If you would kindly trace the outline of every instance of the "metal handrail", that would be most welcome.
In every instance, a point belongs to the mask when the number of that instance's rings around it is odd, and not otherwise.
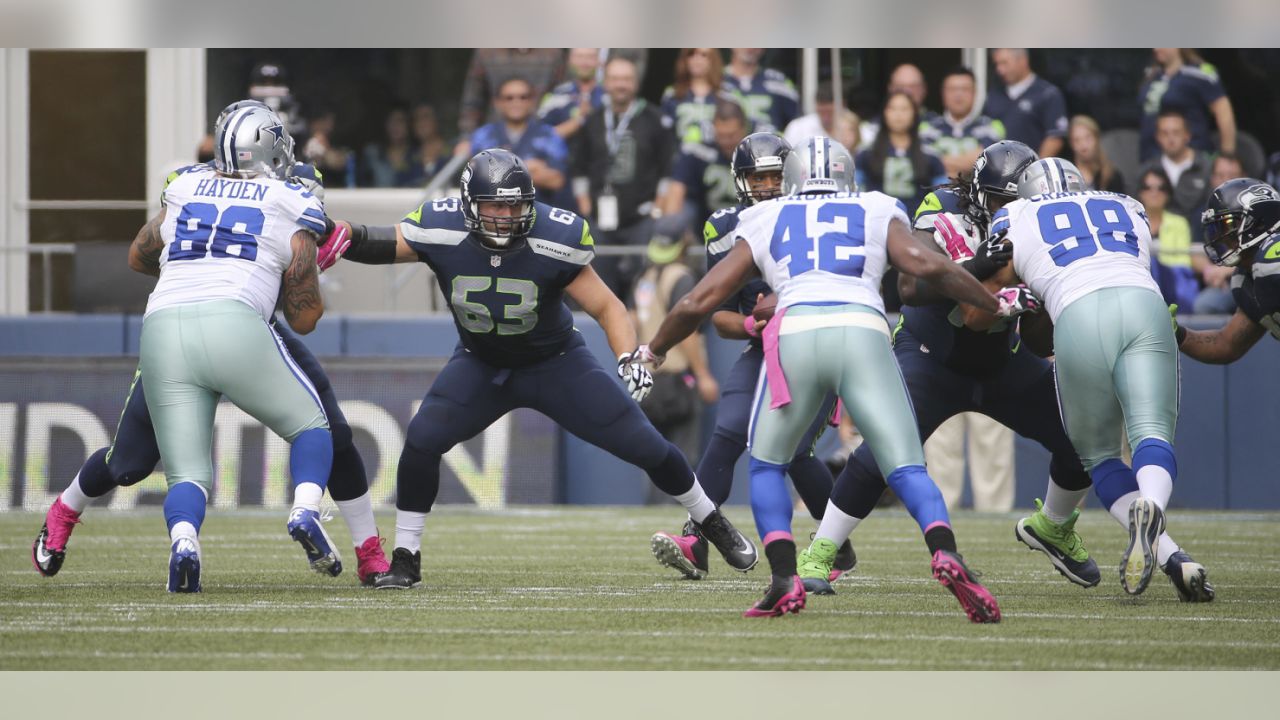
[[[15,203],[20,210],[146,210],[150,207],[146,200],[20,200]]]
[[[43,303],[42,308],[43,312],[50,312],[52,304],[52,272],[49,256],[57,254],[74,254],[77,246],[73,243],[48,243],[46,244],[36,244],[0,246],[0,251],[13,252],[23,252],[29,255],[37,254],[42,255],[42,270],[43,290],[42,297]]]

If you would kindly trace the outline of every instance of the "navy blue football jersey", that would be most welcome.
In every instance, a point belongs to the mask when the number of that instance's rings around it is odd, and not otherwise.
[[[446,198],[425,203],[403,219],[399,227],[407,243],[436,274],[465,348],[493,366],[507,368],[524,367],[560,354],[576,336],[571,313],[563,301],[564,289],[594,257],[594,243],[587,222],[577,214],[535,202],[535,218],[529,236],[508,249],[496,250],[486,246],[466,228],[459,198]]]
[[[1231,282],[1232,294],[1238,308],[1251,320],[1267,329],[1275,338],[1280,339],[1280,236],[1275,236],[1264,242],[1258,247],[1252,267],[1238,269]]]
[[[988,377],[999,372],[1008,361],[1018,341],[1013,322],[1001,320],[986,331],[975,331],[963,326],[963,312],[954,301],[920,306],[904,305],[901,309],[903,326],[949,368],[974,378]],[[913,225],[917,229],[933,229],[932,215],[947,214],[954,226],[964,222],[961,200],[955,190],[948,187],[938,189],[928,194],[917,210]]]
[[[734,240],[731,233],[737,226],[740,212],[745,206],[736,205],[714,212],[705,222],[703,231],[706,248],[706,266],[708,271],[727,255],[732,248]],[[737,293],[730,296],[716,309],[737,312],[748,316],[754,309],[759,294],[769,295],[773,291],[763,279],[756,277],[748,281]]]

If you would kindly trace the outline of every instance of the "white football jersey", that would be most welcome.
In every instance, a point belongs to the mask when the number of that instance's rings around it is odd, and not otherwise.
[[[1151,236],[1145,211],[1137,201],[1127,195],[1097,191],[1043,195],[1014,201],[998,212],[992,221],[992,234],[998,233],[1007,223],[1009,239],[1013,242],[1013,267],[1017,274],[1044,303],[1053,321],[1074,301],[1096,290],[1115,287],[1144,287],[1158,294],[1160,289],[1151,275],[1150,256]]]
[[[161,275],[148,301],[147,314],[162,308],[228,298],[248,304],[269,320],[276,305],[283,274],[293,257],[291,241],[294,234],[303,229],[322,236],[324,228],[324,212],[321,200],[299,184],[268,178],[241,179],[218,175],[209,165],[196,165],[171,178],[163,194],[166,215],[160,233],[167,244],[160,257]]]
[[[778,295],[778,309],[801,303],[830,302],[863,304],[885,312],[880,291],[881,280],[887,266],[887,235],[889,222],[896,220],[910,228],[906,210],[900,201],[880,192],[846,193],[787,196],[755,205],[744,211],[733,234],[749,243],[755,262],[765,280]]]

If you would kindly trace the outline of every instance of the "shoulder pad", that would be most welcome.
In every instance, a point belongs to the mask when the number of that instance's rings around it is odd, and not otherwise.
[[[707,246],[707,252],[714,254],[719,254],[726,251],[731,247],[731,243],[726,244],[727,236],[739,224],[741,206],[732,206],[715,211],[705,222],[703,230],[704,242]]]
[[[1280,235],[1276,235],[1263,242],[1258,248],[1251,270],[1251,274],[1256,280],[1275,277],[1275,281],[1280,281]]]
[[[576,265],[588,265],[594,255],[594,240],[590,232],[589,225],[585,219],[573,212],[539,202],[534,204],[536,216],[527,242],[534,253]]]
[[[407,215],[400,223],[400,229],[406,240],[422,244],[441,245],[458,245],[468,236],[459,198],[451,197],[425,202]]]
[[[204,172],[213,170],[211,164],[207,163],[199,163],[182,167],[170,172],[166,178],[164,185],[165,188],[175,180],[182,175],[193,172]]]
[[[960,200],[952,188],[939,188],[927,194],[920,206],[916,209],[914,217],[918,219],[925,216],[942,212],[960,215]]]

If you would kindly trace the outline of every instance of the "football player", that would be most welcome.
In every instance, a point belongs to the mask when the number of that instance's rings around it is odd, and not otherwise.
[[[1023,280],[1043,301],[1053,325],[1055,368],[1061,413],[1068,434],[1094,484],[1095,491],[1111,514],[1128,527],[1129,541],[1120,564],[1122,587],[1132,596],[1144,592],[1157,565],[1164,566],[1179,592],[1207,601],[1214,595],[1202,566],[1177,570],[1171,566],[1190,560],[1172,557],[1180,549],[1165,535],[1165,510],[1178,471],[1173,443],[1178,411],[1178,353],[1168,311],[1150,272],[1150,234],[1141,204],[1126,195],[1087,190],[1077,167],[1053,157],[1030,164],[1019,182],[1019,198],[999,211],[992,220],[993,241],[1011,244],[1012,261],[995,274],[999,281],[1010,285]],[[1122,431],[1133,449],[1133,469],[1122,461]]]
[[[626,310],[590,266],[595,246],[586,221],[574,213],[536,202],[528,168],[514,153],[496,148],[480,152],[469,161],[461,177],[461,197],[426,202],[393,227],[355,227],[346,259],[371,264],[424,261],[440,280],[461,339],[457,349],[428,392],[410,425],[398,468],[396,541],[389,572],[377,578],[378,588],[408,588],[421,583],[421,537],[427,516],[438,494],[441,456],[454,446],[478,434],[503,415],[520,406],[538,410],[574,434],[645,470],[655,485],[685,506],[698,528],[734,568],[746,572],[757,562],[755,546],[729,523],[703,491],[684,456],[651,425],[637,404],[652,388],[652,376],[631,354],[636,334]],[[572,323],[572,315],[563,300],[566,293],[601,324],[618,359],[617,372],[627,384],[627,393],[601,368]]]
[[[141,377],[169,487],[164,506],[171,544],[168,590],[175,592],[201,591],[201,556],[198,537],[213,479],[210,452],[214,415],[220,396],[228,399],[290,443],[290,466],[295,495],[286,530],[304,548],[313,569],[327,570],[339,560],[319,520],[319,504],[332,466],[332,439],[320,396],[289,356],[268,322],[280,297],[288,325],[303,334],[311,331],[323,312],[316,260],[317,242],[325,227],[322,202],[299,183],[286,182],[293,163],[293,143],[279,116],[259,104],[246,104],[223,115],[216,127],[214,165],[182,174],[166,186],[162,211],[142,228],[129,251],[130,268],[160,278],[149,298],[140,341]]]
[[[32,547],[33,566],[44,576],[56,575],[64,563],[68,539],[89,503],[118,487],[132,486],[151,474],[161,459],[155,432],[146,404],[140,367],[133,378],[111,445],[91,454],[75,477],[49,508],[44,524]],[[285,345],[285,349],[320,394],[333,438],[333,460],[328,489],[349,529],[357,558],[357,576],[362,585],[371,586],[375,575],[388,569],[374,518],[365,467],[329,381],[318,361],[298,336],[273,317],[270,323]],[[323,200],[322,175],[311,165],[295,164],[290,177]],[[202,164],[181,168],[168,175],[166,186],[183,174],[193,171],[208,172],[208,166]],[[332,575],[340,574],[342,567],[340,559],[322,571]],[[223,111],[223,116],[236,108],[257,101],[242,101]],[[342,242],[330,232],[325,241]]]
[[[911,397],[921,440],[925,442],[944,421],[964,411],[982,412],[1024,436],[1036,440],[1051,453],[1049,491],[1035,514],[1017,524],[1017,537],[1033,549],[1044,551],[1059,572],[1076,584],[1092,588],[1102,577],[1074,528],[1079,513],[1076,506],[1092,484],[1063,428],[1057,407],[1052,364],[1031,353],[1021,342],[1013,318],[975,317],[971,309],[941,296],[920,278],[902,276],[898,287],[905,303],[893,339],[893,348]],[[980,281],[989,279],[1010,257],[984,241],[992,214],[1016,197],[1017,183],[1024,169],[1039,158],[1031,148],[1017,141],[1001,141],[986,147],[975,163],[973,174],[928,194],[915,214],[915,234],[927,244],[931,241]],[[886,485],[870,446],[860,445],[837,480],[830,506],[811,546],[802,553],[799,571],[808,591],[825,595],[833,592],[827,580],[837,546],[873,510]],[[990,287],[1031,304],[1036,301],[1017,289]],[[1021,322],[1026,324],[1032,316],[1023,314]]]
[[[729,498],[735,464],[745,449],[752,400],[764,358],[758,323],[752,316],[758,299],[773,292],[763,280],[755,277],[717,308],[711,319],[720,337],[749,341],[722,385],[715,430],[695,472],[711,500],[718,506]],[[708,271],[727,255],[733,244],[732,233],[744,208],[781,195],[783,161],[792,149],[786,141],[773,133],[761,132],[749,135],[736,148],[731,161],[739,204],[713,213],[703,226]],[[834,483],[829,469],[812,451],[834,409],[835,397],[830,395],[801,441],[788,471],[798,492],[813,517],[820,521]],[[708,571],[706,541],[697,534],[691,520],[680,535],[659,532],[650,540],[653,553],[662,565],[674,568],[690,579],[701,579]],[[857,558],[850,543],[846,540],[834,557],[829,580],[853,570]]]
[[[958,552],[942,495],[927,473],[907,391],[891,350],[879,283],[889,263],[908,274],[928,277],[944,294],[993,313],[1010,314],[1016,309],[988,292],[974,277],[912,236],[903,204],[879,192],[853,192],[854,159],[841,144],[820,136],[789,155],[784,164],[783,197],[745,210],[734,233],[734,247],[670,313],[649,345],[637,349],[638,357],[656,362],[749,278],[760,274],[778,294],[777,312],[765,329],[766,368],[757,391],[749,434],[752,507],[774,577],[763,598],[744,614],[748,617],[776,616],[804,608],[806,590],[797,574],[796,546],[791,535],[791,501],[783,480],[789,459],[827,394],[837,392],[873,450],[885,476],[920,526],[933,553],[932,568],[935,577],[956,596],[972,622],[999,622],[1000,614],[996,599],[970,574]]]

